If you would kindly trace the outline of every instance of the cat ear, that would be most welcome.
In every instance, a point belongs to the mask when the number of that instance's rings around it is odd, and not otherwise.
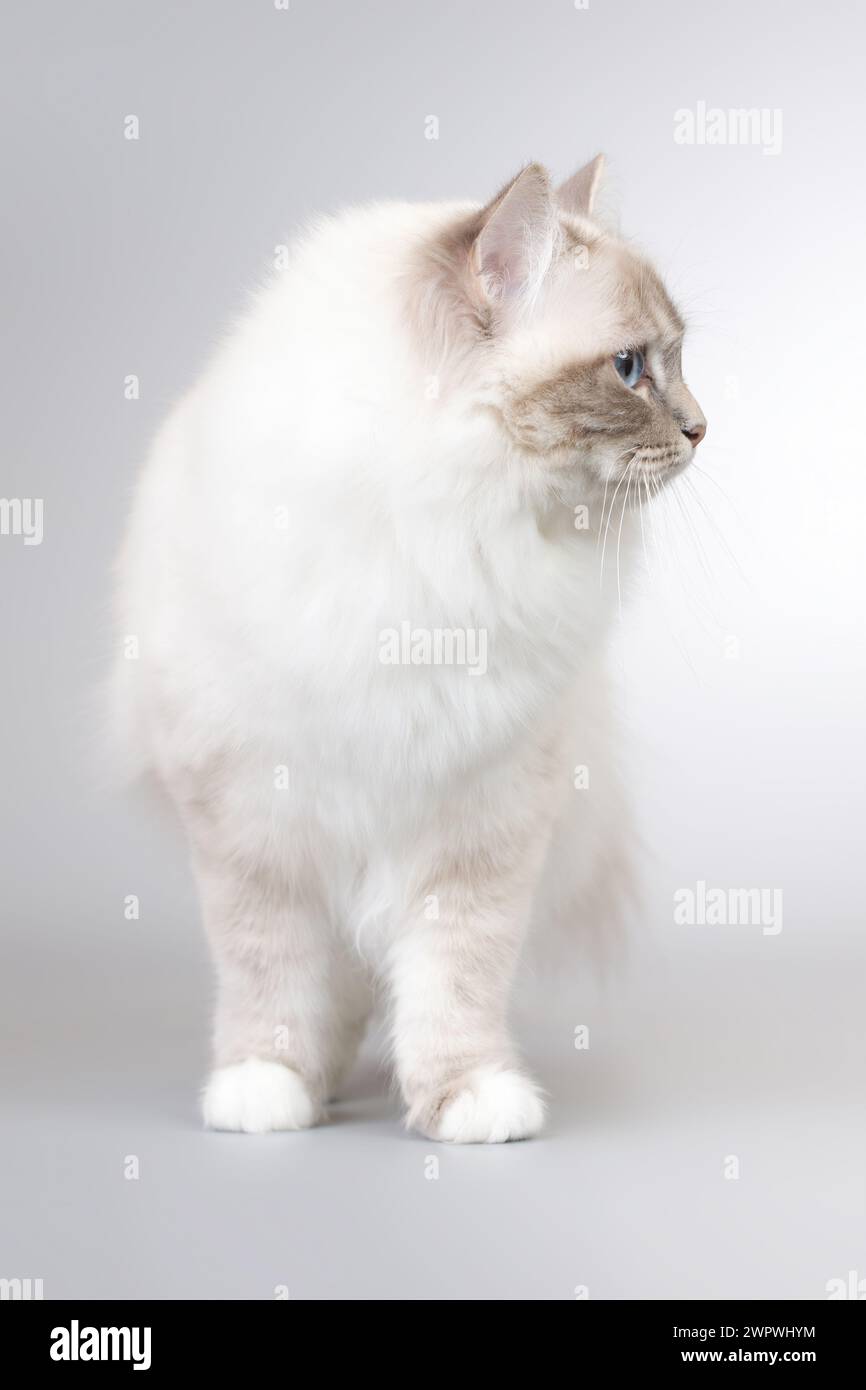
[[[565,212],[576,215],[590,217],[604,170],[605,159],[603,154],[598,154],[595,158],[576,172],[559,187],[556,192],[557,201]]]
[[[551,260],[555,222],[553,200],[548,172],[539,164],[530,164],[519,173],[481,213],[481,228],[472,247],[471,265],[487,300],[512,300],[519,297],[531,298],[540,286]]]

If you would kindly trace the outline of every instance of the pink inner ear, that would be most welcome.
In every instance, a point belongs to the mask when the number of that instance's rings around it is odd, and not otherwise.
[[[537,269],[544,261],[552,233],[550,188],[547,174],[540,166],[532,165],[522,172],[492,210],[477,239],[473,254],[474,270],[489,281],[489,293],[496,295],[513,295],[524,289]]]
[[[520,272],[519,255],[509,253],[509,249],[501,245],[490,245],[486,247],[479,247],[476,271],[485,281],[488,293],[496,297],[512,296],[521,288],[525,278]]]

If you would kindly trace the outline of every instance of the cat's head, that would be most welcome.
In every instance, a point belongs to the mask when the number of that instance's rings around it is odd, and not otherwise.
[[[461,287],[480,335],[478,350],[491,370],[489,401],[515,450],[543,463],[548,475],[579,474],[582,488],[592,491],[628,476],[662,483],[688,464],[706,429],[706,420],[682,378],[681,353],[684,325],[657,273],[639,253],[591,216],[603,161],[600,155],[555,191],[543,167],[530,164],[486,206],[463,224],[450,249],[459,258]]]

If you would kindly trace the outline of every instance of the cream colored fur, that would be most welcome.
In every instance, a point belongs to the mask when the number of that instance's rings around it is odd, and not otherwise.
[[[534,1135],[544,1118],[541,1098],[510,1042],[507,1007],[530,919],[542,930],[555,906],[579,922],[580,909],[597,903],[596,877],[628,857],[603,648],[617,605],[612,563],[599,583],[600,532],[625,569],[633,541],[630,506],[692,455],[682,436],[683,387],[669,349],[679,329],[643,260],[588,219],[597,170],[554,197],[544,171],[532,165],[489,205],[371,206],[320,222],[296,244],[289,269],[274,275],[200,380],[166,422],[141,478],[120,565],[119,631],[138,645],[117,664],[114,699],[121,736],[139,768],[156,774],[185,825],[218,977],[213,1074],[205,1093],[204,1120],[215,1128],[254,1130],[305,1128],[319,1117],[356,1053],[376,990],[389,1011],[394,1065],[411,1124],[441,1140],[494,1142]],[[653,352],[671,443],[623,447],[562,435],[571,369],[602,362],[637,340]],[[415,630],[485,633],[485,672],[457,664],[383,664],[382,635],[407,623]],[[574,790],[575,765],[589,767],[590,789]],[[539,432],[532,448],[509,421]],[[577,508],[586,505],[591,525],[581,530]]]

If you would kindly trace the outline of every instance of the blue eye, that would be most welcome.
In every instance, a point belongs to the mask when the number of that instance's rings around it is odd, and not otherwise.
[[[644,369],[644,358],[640,350],[634,348],[621,351],[613,359],[615,368],[626,386],[633,388],[641,379]]]

